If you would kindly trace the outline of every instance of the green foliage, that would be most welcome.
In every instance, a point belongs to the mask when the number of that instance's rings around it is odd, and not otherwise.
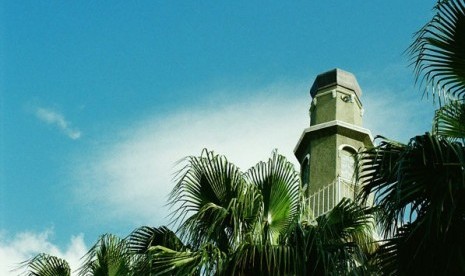
[[[193,250],[205,251],[208,247],[211,253],[212,248],[221,250],[222,254],[213,254],[217,257],[214,271],[220,271],[219,267],[226,267],[233,270],[251,261],[245,260],[241,256],[251,256],[255,259],[259,253],[268,256],[268,252],[275,252],[281,237],[296,223],[299,216],[300,205],[299,186],[299,176],[292,165],[282,156],[274,152],[268,162],[260,162],[244,174],[224,157],[205,150],[200,157],[189,157],[185,160],[189,163],[180,171],[178,183],[170,196],[172,204],[179,207],[175,210],[175,218],[190,211],[190,215],[180,225],[181,238],[188,240]],[[239,256],[241,250],[248,254]]]
[[[194,156],[186,158],[187,165],[178,172],[178,181],[170,196],[172,206],[177,206],[173,214],[175,221],[181,223],[179,230],[182,239],[189,240],[191,246],[196,249],[207,243],[212,243],[223,251],[227,251],[232,245],[234,241],[242,238],[240,229],[247,228],[247,217],[254,217],[254,210],[249,206],[254,206],[253,200],[243,196],[248,188],[244,182],[243,175],[235,165],[227,161],[225,157],[216,155],[212,152],[204,150],[199,158]],[[248,204],[250,199],[253,205]]]
[[[415,36],[415,40],[409,49],[415,69],[416,77],[427,93],[428,88],[432,88],[433,95],[456,98],[436,111],[433,126],[433,135],[428,133],[412,138],[408,144],[399,143],[382,137],[378,146],[364,151],[358,156],[358,178],[362,190],[360,198],[363,202],[367,202],[369,197],[374,196],[379,212],[378,219],[385,240],[376,253],[372,263],[380,268],[383,274],[394,275],[465,275],[465,205],[465,106],[463,102],[465,95],[465,4],[463,0],[439,1],[435,8],[436,14]]]
[[[290,226],[297,221],[300,209],[300,198],[299,189],[300,183],[299,176],[292,164],[287,161],[284,156],[278,155],[275,151],[267,163],[261,162],[250,169],[245,176],[246,180],[257,189],[260,195],[258,203],[259,205],[259,216],[257,217],[256,224],[261,237],[265,243],[276,244],[280,236],[288,232]]]
[[[311,224],[299,224],[292,234],[294,237],[294,244],[300,255],[306,256],[303,263],[305,270],[298,274],[305,275],[309,274],[316,275],[344,275],[365,273],[369,272],[366,265],[368,264],[369,258],[375,251],[377,247],[377,243],[374,238],[374,223],[373,210],[367,207],[363,207],[350,200],[345,198],[330,211],[326,214],[319,217]]]
[[[85,256],[78,275],[233,275],[305,275],[309,274],[334,275],[362,274],[368,271],[365,266],[376,246],[373,237],[373,216],[370,210],[346,199],[336,206],[333,210],[311,222],[301,220],[302,203],[299,175],[291,163],[275,151],[267,162],[261,162],[244,173],[222,156],[204,150],[199,157],[192,156],[185,159],[185,164],[179,172],[176,185],[171,194],[171,203],[174,208],[174,223],[178,224],[179,237],[165,226],[157,228],[145,226],[135,229],[125,240],[112,235],[103,235]],[[47,255],[43,268],[55,260]]]
[[[454,0],[444,1],[439,1],[435,8],[436,14],[415,36],[415,39],[409,49],[417,80],[421,83],[426,93],[429,87],[433,93],[443,94],[461,98],[465,97],[465,4],[463,0]]]
[[[128,247],[126,241],[111,234],[107,234],[100,237],[96,244],[90,249],[84,258],[84,263],[79,270],[78,276],[86,276],[90,275],[99,276],[109,276],[130,275],[131,268],[130,267],[130,256],[127,251]]]
[[[152,227],[144,226],[136,229],[126,238],[128,253],[132,258],[131,262],[132,274],[137,275],[150,275],[156,271],[160,271],[163,269],[154,262],[154,247],[170,248],[173,250],[183,250],[187,249],[180,239],[176,235],[176,234],[164,226],[158,228]]]
[[[451,141],[444,137],[426,134],[414,138],[406,145],[385,139],[381,141],[378,147],[365,151],[360,161],[360,180],[362,187],[363,200],[367,200],[368,196],[374,194],[376,204],[381,211],[378,218],[386,240],[378,254],[378,259],[384,272],[388,274],[394,273],[415,272],[423,271],[428,274],[433,272],[449,274],[465,273],[465,241],[463,234],[465,230],[465,150],[462,144]],[[428,267],[424,264],[435,264]]]
[[[210,275],[214,274],[225,275],[275,275],[290,274],[305,275],[309,272],[335,275],[362,272],[361,264],[365,263],[376,246],[373,239],[373,217],[370,211],[348,200],[343,201],[329,213],[319,218],[312,225],[305,221],[299,221],[302,204],[301,200],[299,175],[291,163],[275,151],[267,162],[260,162],[243,174],[224,157],[205,150],[200,157],[187,157],[187,163],[180,172],[177,184],[171,195],[171,201],[175,209],[174,216],[179,218],[181,214],[189,213],[180,224],[181,237],[190,245],[189,249],[184,248],[175,250],[162,246],[156,246],[149,249],[156,272],[162,274],[182,273]]]
[[[451,101],[446,105],[440,108],[436,111],[434,120],[433,129],[433,134],[440,136],[445,137],[454,141],[459,141],[464,143],[465,135],[465,104],[460,101]]]
[[[41,253],[29,260],[23,263],[22,267],[26,267],[27,271],[24,275],[33,276],[71,276],[71,271],[69,265],[66,261],[60,258],[46,254]]]

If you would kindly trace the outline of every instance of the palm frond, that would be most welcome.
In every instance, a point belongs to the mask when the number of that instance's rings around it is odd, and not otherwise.
[[[396,188],[398,184],[398,177],[399,167],[405,164],[399,161],[402,155],[406,152],[407,145],[391,140],[379,136],[374,139],[381,139],[379,146],[365,150],[359,154],[356,167],[357,173],[357,181],[360,185],[361,189],[359,195],[359,199],[363,204],[367,203],[370,197],[374,197],[374,203],[385,211],[380,213],[378,219],[383,226],[382,231],[387,235],[394,233],[398,225],[390,222],[404,221],[404,213],[409,202],[408,200],[397,200]]]
[[[343,198],[332,210],[325,215],[317,218],[318,225],[321,226],[325,235],[329,235],[327,239],[337,239],[342,241],[355,243],[363,249],[367,253],[373,253],[375,250],[377,245],[374,238],[375,225],[374,224],[374,209],[366,206],[362,206],[355,202],[347,198]]]
[[[42,253],[29,260],[24,262],[21,267],[25,267],[28,271],[22,275],[34,276],[71,276],[71,271],[68,263],[64,260],[55,256],[50,255]]]
[[[158,228],[146,226],[142,226],[134,230],[127,238],[127,245],[130,252],[142,254],[146,253],[148,249],[152,246],[161,245],[170,248],[174,250],[180,250],[185,247],[181,240],[176,236],[176,234],[164,226]]]
[[[209,243],[204,243],[198,250],[192,251],[177,251],[159,245],[150,247],[148,252],[149,257],[153,264],[151,267],[152,269],[150,275],[214,275],[218,272],[223,271],[223,267],[226,266],[227,258],[226,254],[213,244]]]
[[[261,162],[254,166],[246,173],[246,177],[259,191],[261,195],[261,212],[260,223],[264,227],[259,231],[264,231],[264,238],[272,244],[276,244],[280,235],[286,232],[292,224],[298,220],[300,208],[300,184],[299,175],[292,164],[283,156],[278,154],[276,149],[267,163]]]
[[[384,241],[375,256],[375,264],[387,275],[396,275],[400,274],[411,275],[463,275],[465,272],[465,257],[464,252],[465,246],[465,242],[463,222],[453,225],[445,235],[441,234],[436,236],[432,236],[428,234],[431,230],[430,225],[421,223],[408,223],[399,228],[395,236]]]
[[[201,157],[190,156],[185,159],[186,164],[177,174],[177,183],[170,195],[170,205],[176,208],[172,214],[174,218],[174,223],[180,223],[179,229],[180,237],[189,241],[194,248],[199,248],[204,242],[213,242],[219,246],[223,250],[227,250],[235,239],[240,227],[240,219],[234,216],[234,214],[241,214],[233,210],[241,200],[240,198],[245,194],[245,185],[242,172],[233,164],[229,162],[225,157],[203,149]]]
[[[377,249],[379,245],[375,239],[374,230],[374,226],[373,209],[369,207],[363,207],[356,203],[348,199],[344,199],[338,204],[331,211],[319,217],[314,221],[310,223],[306,222],[294,224],[289,231],[287,241],[287,245],[291,247],[293,253],[292,257],[295,271],[290,274],[303,275],[364,275],[370,271],[378,270],[371,263],[371,257]]]
[[[178,251],[187,250],[187,249],[179,238],[170,230],[164,226],[158,228],[145,226],[143,226],[136,229],[126,238],[128,254],[130,254],[131,268],[135,276],[136,275],[150,275],[154,270],[154,263],[150,253],[150,249],[155,246],[161,246]]]
[[[127,249],[128,248],[125,240],[111,234],[102,235],[97,242],[88,252],[84,257],[84,263],[79,269],[78,276],[98,276],[100,275],[105,276],[129,275],[131,270],[129,256]]]
[[[294,275],[299,274],[302,262],[299,262],[300,256],[297,255],[295,248],[289,245],[254,244],[246,243],[242,243],[231,255],[229,265],[225,270],[225,275]]]
[[[430,87],[435,95],[437,92],[440,96],[443,93],[463,99],[465,91],[465,5],[463,0],[450,0],[448,1],[439,1],[435,8],[436,15],[419,31],[415,35],[415,39],[408,51],[411,57],[417,81],[423,85],[426,93]]]
[[[419,270],[427,264],[435,264],[426,268],[425,273],[431,274],[435,268],[437,273],[449,271],[451,275],[458,272],[465,273],[465,239],[463,235],[465,231],[465,149],[461,143],[453,142],[444,137],[427,134],[412,138],[407,146],[387,140],[382,141],[378,147],[366,151],[361,159],[361,170],[360,177],[362,188],[363,198],[367,198],[370,193],[375,194],[375,202],[379,206],[380,214],[379,219],[387,241],[380,250],[381,258],[380,264],[390,271],[407,271],[406,267]],[[450,252],[454,252],[457,256],[452,256]]]
[[[444,216],[444,204],[457,204],[456,200],[461,197],[455,198],[456,192],[463,192],[465,184],[463,177],[465,165],[465,151],[461,144],[451,142],[445,138],[425,134],[412,139],[408,145],[404,145],[386,140],[382,141],[378,147],[365,152],[361,160],[361,167],[362,171],[360,179],[365,200],[371,193],[375,194],[375,201],[382,210],[381,220],[387,232],[392,233],[393,227],[397,227],[408,221],[414,220],[421,212],[428,211],[438,217]],[[439,202],[434,202],[439,199]]]
[[[465,103],[458,101],[451,101],[446,105],[440,108],[436,111],[433,126],[433,134],[449,138],[449,139],[456,140],[465,141]]]
[[[363,265],[368,262],[368,257],[376,251],[378,245],[375,239],[373,209],[369,207],[361,206],[349,199],[343,198],[331,211],[326,214],[321,216],[316,219],[316,231],[313,238],[317,240],[311,242],[317,252],[316,254],[321,261],[319,262],[325,266],[325,270],[332,271],[336,274],[347,274],[357,270],[364,270]]]

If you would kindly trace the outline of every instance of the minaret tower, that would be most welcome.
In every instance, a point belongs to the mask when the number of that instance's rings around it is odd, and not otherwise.
[[[361,148],[373,147],[373,143],[370,131],[362,127],[363,108],[360,100],[362,93],[354,75],[340,69],[334,69],[317,76],[310,90],[312,100],[310,108],[310,126],[304,130],[295,148],[294,152],[301,166],[302,189],[307,199],[308,207],[312,210],[315,217],[329,211],[344,197],[354,198],[354,154]]]

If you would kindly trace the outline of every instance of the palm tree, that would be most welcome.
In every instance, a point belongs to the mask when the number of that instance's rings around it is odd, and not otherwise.
[[[232,256],[238,249],[245,250],[258,243],[262,244],[277,245],[280,233],[284,232],[297,220],[299,208],[299,184],[298,175],[293,169],[291,164],[284,161],[283,157],[275,153],[268,163],[258,163],[247,175],[243,173],[223,156],[204,150],[200,157],[193,156],[186,158],[186,166],[179,171],[176,185],[171,194],[171,204],[176,207],[173,215],[175,223],[179,224],[179,234],[181,239],[187,241],[189,247],[171,248],[160,245],[146,247],[146,252],[152,256],[154,271],[158,272],[196,274],[202,273],[207,274],[222,273],[236,269],[231,263]],[[253,186],[250,181],[255,181]]]
[[[366,202],[369,196],[374,195],[376,203],[380,211],[379,220],[385,241],[377,253],[376,262],[385,274],[465,275],[465,205],[465,149],[463,144],[465,136],[465,107],[463,103],[465,95],[465,5],[463,0],[439,1],[435,8],[437,14],[418,32],[410,50],[417,80],[426,93],[432,92],[434,96],[447,104],[438,110],[434,119],[432,135],[428,133],[412,138],[407,145],[381,137],[379,145],[360,154],[358,163],[359,173],[358,177],[362,188],[361,201]]]
[[[303,275],[346,275],[351,274],[360,275],[364,275],[376,272],[376,270],[370,267],[371,255],[377,250],[377,243],[374,238],[374,232],[373,209],[355,204],[352,200],[345,198],[331,210],[325,214],[318,217],[312,221],[302,221],[296,225],[289,235],[290,237],[289,242],[296,252],[298,263],[296,269],[292,274]]]
[[[232,274],[245,275],[256,274],[260,275],[320,273],[330,275],[360,271],[368,259],[368,253],[373,251],[373,219],[370,209],[359,206],[348,200],[344,200],[330,212],[312,221],[301,220],[302,202],[299,175],[295,170],[293,165],[275,151],[268,162],[261,162],[244,173],[222,156],[204,150],[199,158],[194,156],[186,158],[186,164],[179,172],[176,185],[171,195],[171,204],[176,208],[173,215],[180,237],[188,246],[178,241],[170,246],[160,243],[164,239],[154,238],[153,234],[146,233],[141,235],[136,231],[133,239],[141,245],[139,253],[151,260],[150,265],[153,273],[162,274],[183,274],[228,275]]]
[[[27,272],[22,275],[35,276],[71,276],[71,271],[68,263],[64,260],[55,256],[50,255],[42,253],[27,261],[22,264],[21,268],[26,268]]]
[[[463,0],[439,0],[435,8],[436,14],[427,24],[416,33],[414,41],[409,49],[417,81],[423,86],[426,93],[430,90],[438,96],[447,95],[463,99],[465,95],[465,50],[465,10],[465,4]]]
[[[465,230],[465,151],[463,145],[430,134],[426,134],[411,139],[410,143],[406,145],[384,139],[377,148],[365,151],[361,158],[361,173],[360,180],[362,185],[363,201],[370,195],[374,193],[377,206],[381,211],[379,218],[386,241],[379,252],[379,259],[382,269],[386,274],[433,273],[444,273],[448,275],[462,274],[465,270],[462,265],[465,260],[465,238],[463,234]]]
[[[275,151],[267,162],[260,162],[245,173],[223,156],[204,150],[200,156],[187,157],[176,179],[177,183],[171,194],[171,204],[174,208],[173,223],[178,229],[176,233],[163,226],[158,228],[145,226],[134,230],[125,240],[109,234],[103,235],[85,256],[77,275],[232,275],[279,275],[284,274],[303,275],[314,274],[323,275],[362,274],[369,272],[370,256],[377,248],[373,238],[373,217],[371,208],[360,206],[345,198],[331,211],[313,220],[305,220],[309,216],[303,213],[299,174],[290,162]],[[49,267],[54,257],[38,255],[37,259],[29,262],[29,267],[41,260],[43,267]]]
[[[465,130],[465,104],[461,101],[456,100],[450,102],[446,105],[440,108],[436,112],[435,117],[433,121],[433,134],[446,138],[452,141],[457,141],[464,144]]]
[[[152,275],[151,273],[157,270],[162,272],[162,269],[154,263],[157,252],[170,251],[174,250],[177,251],[185,251],[189,249],[182,242],[176,235],[176,234],[164,226],[158,228],[146,226],[142,226],[134,230],[127,238],[127,245],[129,254],[133,257],[132,268],[133,275]]]
[[[131,256],[128,252],[128,246],[125,240],[110,234],[102,235],[97,242],[88,252],[84,258],[84,264],[79,268],[78,275],[81,276],[109,276],[130,275],[132,271],[131,262]]]

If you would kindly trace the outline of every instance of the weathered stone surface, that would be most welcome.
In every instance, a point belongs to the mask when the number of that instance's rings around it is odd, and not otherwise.
[[[301,167],[302,189],[314,216],[320,215],[334,207],[343,197],[353,197],[355,188],[353,176],[355,160],[353,156],[359,149],[372,147],[373,143],[370,131],[362,127],[363,107],[361,101],[361,89],[354,75],[337,68],[318,75],[310,91],[313,98],[310,105],[310,126],[304,130],[294,150],[295,155],[299,161]]]

